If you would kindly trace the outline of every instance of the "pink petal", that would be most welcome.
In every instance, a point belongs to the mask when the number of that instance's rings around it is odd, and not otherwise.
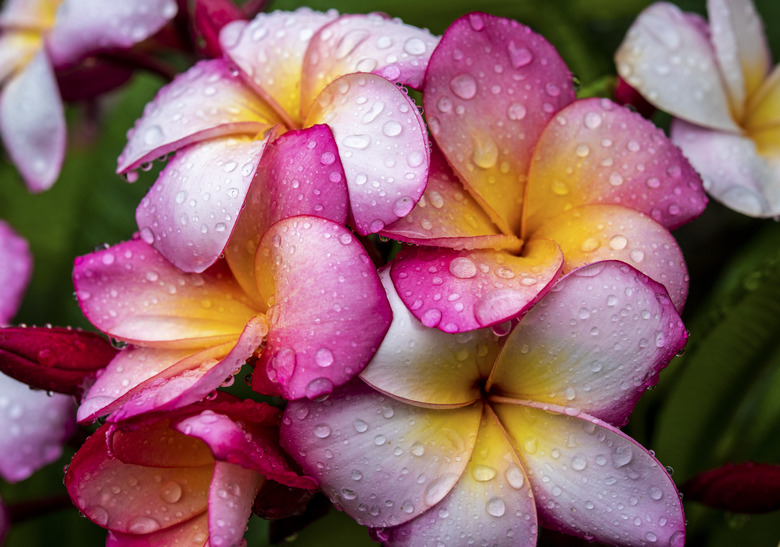
[[[63,109],[54,73],[45,52],[41,49],[22,71],[8,81],[0,93],[0,133],[8,153],[24,179],[30,192],[41,192],[51,187],[59,176],[64,157],[66,145],[66,129]]]
[[[59,66],[73,64],[89,54],[103,50],[119,48],[125,49],[147,38],[155,33],[177,14],[177,4],[175,0],[135,0],[131,3],[113,2],[107,3],[102,0],[64,0],[58,9],[55,25],[47,34],[47,43],[54,65]]]
[[[621,262],[602,262],[576,270],[559,281],[547,295],[526,314],[508,338],[497,361],[492,381],[499,393],[518,399],[526,399],[565,406],[574,413],[582,411],[619,426],[625,423],[636,402],[646,389],[657,382],[659,371],[685,346],[685,329],[664,288]]]
[[[689,124],[681,120],[674,120],[671,131],[671,138],[683,151],[694,167],[700,172],[709,195],[733,210],[753,217],[773,217],[780,214],[780,166],[775,162],[758,154],[755,143],[748,138],[737,134],[715,131]]]
[[[681,313],[687,295],[689,278],[681,250],[673,236],[662,226],[647,216],[635,210],[613,205],[590,205],[573,208],[547,221],[533,234],[532,239],[539,237],[556,241],[561,248],[565,258],[563,272],[567,273],[582,266],[604,260],[616,260],[625,262],[663,285],[667,290],[677,310]]]
[[[246,291],[251,293],[255,291],[254,268],[255,253],[261,237],[272,224],[284,218],[301,214],[318,216],[342,224],[346,223],[348,208],[348,199],[345,178],[331,130],[326,126],[318,125],[298,131],[290,131],[270,143],[264,152],[257,172],[251,185],[225,252],[227,260],[238,281]]]
[[[5,222],[0,219],[0,326],[7,324],[15,315],[22,301],[24,293],[32,274],[33,258],[26,240],[19,235]]]
[[[56,2],[49,0],[6,0],[3,4],[0,14],[0,26],[9,27],[48,28],[53,24],[56,8]]]
[[[162,172],[152,188],[136,209],[136,218],[142,239],[153,246],[177,267],[188,272],[201,272],[214,263],[222,253],[239,215],[265,146],[267,142],[245,138],[226,137],[212,139],[187,146],[179,151]]]
[[[117,172],[126,173],[191,143],[225,135],[246,135],[254,137],[280,121],[270,107],[266,104],[231,71],[227,63],[222,60],[210,60],[199,62],[160,90],[154,100],[147,105],[142,116],[128,133],[128,142],[119,157]]]
[[[205,57],[217,58],[222,56],[222,49],[219,40],[219,33],[224,26],[232,21],[244,19],[244,13],[232,0],[199,0],[189,5],[189,12],[190,30],[196,51],[201,55]]]
[[[430,405],[464,406],[480,399],[479,380],[488,375],[498,354],[497,338],[490,329],[479,330],[457,336],[426,327],[412,315],[398,296],[390,278],[389,269],[385,269],[380,275],[393,312],[393,320],[387,333],[378,350],[369,364],[360,375],[363,380],[374,388],[402,400]]]
[[[481,404],[445,411],[410,406],[385,396],[356,381],[335,392],[324,402],[303,400],[291,401],[286,408],[281,430],[282,446],[299,461],[305,473],[314,477],[336,506],[364,525],[372,527],[392,526],[408,521],[440,502],[462,475],[473,451],[482,408]]]
[[[214,467],[214,474],[209,490],[209,508],[208,512],[209,526],[209,544],[214,546],[223,545],[241,545],[256,495],[265,481],[264,477],[253,470],[245,469],[237,465],[218,461]]]
[[[493,407],[516,447],[532,486],[541,524],[546,527],[602,543],[630,545],[666,545],[680,547],[684,546],[685,524],[682,506],[674,483],[664,468],[647,450],[618,430],[597,419],[584,415],[578,418],[559,414],[564,409],[538,405],[528,406],[500,404]]]
[[[411,312],[427,327],[435,327],[445,332],[461,332],[498,324],[521,314],[542,296],[557,277],[563,264],[563,256],[555,241],[536,240],[525,246],[523,256],[515,256],[505,251],[483,250],[468,250],[458,251],[442,248],[409,247],[399,252],[394,261],[391,272],[392,278],[399,295]]]
[[[746,462],[744,463],[730,463],[718,468],[701,473],[689,480],[682,488],[687,499],[696,501],[737,514],[770,512],[780,509],[780,465],[767,463]]]
[[[715,129],[734,131],[739,129],[731,116],[729,102],[714,51],[706,30],[673,4],[658,2],[645,9],[634,22],[615,56],[619,75],[659,109],[694,123]]]
[[[285,398],[292,399],[303,397],[313,398],[325,395],[360,372],[375,353],[390,324],[391,311],[375,269],[359,242],[343,227],[326,219],[302,216],[289,218],[276,223],[265,233],[258,248],[255,269],[259,295],[272,306],[267,313],[270,325],[266,346],[254,375],[264,375],[278,384]]]
[[[204,512],[177,525],[147,534],[140,535],[123,533],[110,530],[107,535],[106,547],[152,547],[156,545],[170,545],[185,544],[195,547],[206,547],[208,538],[208,514]]]
[[[62,446],[75,430],[73,397],[59,394],[50,395],[43,391],[31,390],[29,386],[2,374],[0,374],[0,422],[0,428],[4,433],[0,437],[0,475],[5,481],[14,482],[24,480],[45,465],[57,460],[62,453]]]
[[[429,165],[429,150],[428,139],[422,118],[413,100],[397,87],[381,77],[370,74],[348,74],[332,82],[318,96],[305,121],[306,127],[320,122],[330,126],[339,150],[339,155],[346,174],[352,215],[356,230],[363,235],[376,232],[409,213],[425,189]]]
[[[456,172],[505,234],[519,233],[525,178],[534,145],[544,126],[554,113],[574,99],[574,93],[571,75],[555,49],[543,38],[517,22],[480,13],[473,13],[459,19],[448,28],[431,59],[425,81],[423,103],[432,135]]]
[[[421,88],[428,61],[439,40],[428,31],[412,26],[382,14],[373,14],[344,15],[324,26],[315,33],[308,47],[303,63],[303,74],[301,86],[301,102],[304,115],[316,97],[328,84],[342,75],[359,72],[376,74],[390,81],[417,89]]]
[[[73,278],[77,296],[83,312],[94,325],[110,335],[127,341],[148,343],[161,342],[168,347],[177,347],[172,341],[183,341],[178,347],[202,347],[236,339],[248,322],[256,313],[222,261],[202,274],[191,274],[180,271],[167,261],[153,248],[141,240],[133,240],[75,259]]]
[[[545,129],[537,144],[529,173],[524,216],[524,234],[531,234],[546,220],[573,207],[594,203],[620,205],[638,210],[670,229],[678,227],[699,215],[707,204],[700,179],[681,153],[652,123],[638,115],[605,99],[594,98],[577,101],[560,112]]]

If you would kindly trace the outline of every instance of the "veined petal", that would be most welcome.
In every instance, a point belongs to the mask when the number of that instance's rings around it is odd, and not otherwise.
[[[320,402],[304,400],[291,401],[286,408],[281,431],[282,446],[299,461],[304,471],[315,478],[324,492],[339,507],[361,524],[372,527],[394,526],[410,520],[440,502],[462,475],[473,451],[482,411],[482,404],[444,411],[408,405],[378,393],[359,381],[353,381]],[[317,462],[329,462],[324,467]]]
[[[208,510],[209,528],[209,545],[241,545],[248,521],[252,511],[252,506],[256,495],[265,482],[265,478],[253,470],[247,469],[231,463],[219,461],[215,462],[213,478],[209,490],[209,506]]]
[[[20,236],[4,221],[0,220],[0,266],[0,326],[6,325],[16,313],[21,303],[26,288],[31,278],[33,263],[33,258],[26,240]]]
[[[40,49],[25,68],[8,81],[0,93],[0,133],[7,151],[31,192],[41,192],[51,187],[59,176],[66,148],[66,129],[63,108],[55,76],[45,51]]]
[[[128,134],[128,141],[118,160],[117,172],[124,173],[137,169],[142,163],[149,162],[194,142],[225,135],[246,135],[254,137],[281,121],[271,108],[247,86],[243,82],[239,76],[232,73],[227,63],[222,60],[207,60],[199,62],[160,90],[154,100],[146,106],[142,116]]]
[[[314,398],[329,394],[335,386],[342,385],[362,370],[376,351],[390,324],[392,313],[376,271],[361,245],[347,229],[329,220],[310,216],[299,216],[278,221],[264,234],[257,251],[255,273],[261,300],[271,306],[267,313],[270,325],[266,347],[259,361],[255,374],[264,375],[278,384],[285,398],[292,399],[303,397]]]
[[[577,101],[560,112],[545,129],[537,144],[529,172],[524,215],[524,234],[530,234],[549,218],[576,206],[596,203],[621,205],[643,212],[671,230],[700,215],[706,204],[706,197],[699,177],[682,154],[658,128],[637,114],[604,99],[595,98]]]
[[[513,440],[532,486],[540,521],[545,527],[608,544],[637,545],[666,545],[680,547],[684,545],[685,525],[681,502],[673,481],[664,468],[647,450],[618,430],[599,420],[585,415],[574,417],[556,413],[564,410],[550,408],[550,412],[528,405],[497,404],[494,408],[504,428]]]
[[[520,315],[538,300],[557,277],[563,265],[563,253],[554,241],[538,239],[525,245],[522,257],[504,251],[484,250],[454,250],[442,248],[408,247],[397,254],[391,270],[392,279],[400,297],[412,313],[427,327],[435,327],[445,332],[462,332],[497,324]]]
[[[179,524],[147,534],[140,535],[123,533],[112,530],[107,531],[106,547],[149,547],[153,545],[181,545],[186,544],[192,547],[206,547],[208,539],[208,514],[204,512]]]
[[[519,234],[526,175],[535,143],[543,128],[554,113],[574,99],[572,79],[566,66],[554,48],[543,38],[518,22],[478,13],[473,13],[454,22],[445,33],[431,58],[425,80],[423,103],[432,135],[455,171],[494,221],[505,234]]]
[[[391,281],[388,268],[380,274],[393,314],[393,321],[381,345],[369,364],[360,375],[363,380],[375,388],[396,398],[426,405],[442,405],[461,406],[473,403],[480,398],[479,380],[488,375],[498,354],[497,338],[489,328],[456,335],[444,333],[436,329],[427,328],[411,314],[399,297]]]
[[[668,230],[641,212],[617,205],[587,205],[573,208],[547,221],[531,236],[531,240],[539,237],[556,241],[563,251],[564,259],[563,274],[583,266],[605,260],[616,260],[625,262],[666,287],[678,312],[682,311],[688,291],[688,273],[682,253],[675,239]]]
[[[301,8],[293,12],[278,11],[258,14],[252,22],[237,21],[224,26],[220,34],[220,41],[227,57],[240,68],[248,80],[253,83],[257,91],[280,111],[290,127],[299,126],[302,118],[300,97],[303,60],[311,38],[320,28],[338,16],[334,9],[325,13],[313,11],[308,8]]]
[[[216,138],[190,145],[178,151],[162,172],[149,192],[136,209],[136,218],[142,239],[156,249],[176,266],[186,272],[201,272],[214,263],[223,252],[243,205],[266,143],[245,136]]]
[[[97,51],[115,48],[127,48],[147,38],[155,33],[178,13],[176,0],[135,0],[131,3],[115,2],[105,2],[101,0],[63,0],[57,11],[55,24],[47,35],[47,46],[53,62],[58,67],[75,63],[87,55]]]
[[[476,444],[466,470],[450,492],[443,500],[415,519],[397,527],[388,530],[388,545],[453,545],[467,537],[476,544],[493,545],[536,546],[538,533],[536,509],[530,483],[523,470],[521,462],[493,413],[488,411],[483,413]]]
[[[425,190],[430,160],[428,138],[422,118],[413,100],[396,86],[383,78],[372,74],[346,74],[328,85],[319,95],[306,117],[305,127],[320,123],[327,124],[331,129],[339,150],[339,155],[346,175],[352,216],[357,231],[362,234],[375,233],[409,213]]]
[[[762,157],[757,150],[755,142],[748,138],[735,134],[711,130],[690,124],[678,119],[673,121],[671,132],[671,138],[684,152],[694,167],[699,171],[705,183],[705,187],[710,195],[731,209],[750,216],[759,217],[772,217],[780,214],[780,162]]]
[[[615,55],[619,75],[636,89],[651,103],[662,110],[698,125],[726,131],[739,131],[738,127],[732,117],[727,93],[722,80],[717,59],[706,30],[676,6],[668,3],[658,2],[648,7],[637,17]]]
[[[338,151],[330,129],[326,126],[318,125],[298,131],[290,131],[268,144],[246,197],[243,207],[225,251],[226,259],[238,281],[247,293],[252,294],[256,291],[254,275],[254,260],[260,238],[272,224],[284,218],[299,215],[311,215],[329,219],[340,224],[346,223],[348,208],[348,197],[344,172],[338,157]]]
[[[625,423],[636,402],[646,389],[657,382],[659,372],[684,345],[686,336],[684,327],[664,288],[625,264],[617,262],[602,262],[576,270],[560,280],[546,296],[526,314],[509,336],[498,359],[491,381],[497,393],[519,399],[526,399],[564,406],[574,413],[584,412],[619,426]]]
[[[142,342],[147,345],[159,342],[161,347],[202,347],[236,339],[246,324],[257,312],[251,308],[243,292],[230,274],[225,264],[220,262],[202,274],[183,273],[167,261],[152,247],[140,240],[133,240],[75,259],[73,278],[79,303],[85,315],[94,325],[112,336],[131,342]]]
[[[301,89],[301,105],[303,118],[317,95],[332,81],[345,74],[359,72],[376,74],[390,81],[417,89],[421,88],[428,61],[439,40],[428,31],[412,26],[382,14],[371,14],[343,15],[318,30],[312,38],[303,61]]]

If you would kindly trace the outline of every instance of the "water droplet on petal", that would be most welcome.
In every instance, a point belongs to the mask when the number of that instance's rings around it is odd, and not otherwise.
[[[449,272],[455,277],[461,279],[467,279],[475,277],[477,273],[477,267],[472,260],[466,257],[456,257],[449,263]]]
[[[481,482],[486,482],[491,480],[496,477],[497,473],[496,469],[492,467],[480,464],[475,466],[473,470],[472,474],[475,480]]]
[[[496,517],[500,517],[504,515],[506,510],[505,503],[502,498],[498,497],[494,497],[487,501],[486,509],[488,513],[492,516]]]
[[[331,365],[334,361],[334,357],[332,352],[327,348],[322,348],[317,351],[315,357],[315,361],[317,365],[323,367],[327,367]]]
[[[507,47],[507,50],[513,67],[517,69],[530,64],[533,60],[533,55],[530,50],[522,46],[518,47],[514,41],[510,41]]]
[[[157,530],[160,529],[160,523],[156,520],[150,517],[136,517],[129,522],[128,531],[133,534],[148,534]]]
[[[175,481],[169,481],[162,485],[160,491],[160,495],[162,499],[168,503],[175,503],[179,501],[182,497],[182,493],[183,493],[181,485]]]
[[[477,83],[473,76],[464,73],[453,78],[450,82],[450,87],[454,94],[462,99],[467,100],[474,98],[477,92]]]

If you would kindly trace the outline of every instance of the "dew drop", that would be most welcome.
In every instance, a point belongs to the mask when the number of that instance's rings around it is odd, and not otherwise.
[[[486,509],[488,513],[492,516],[496,517],[500,517],[504,515],[506,510],[505,503],[502,498],[498,497],[494,497],[487,501]]]
[[[466,257],[457,257],[450,262],[449,267],[449,272],[455,277],[461,279],[469,279],[475,277],[477,273],[477,267],[472,260]]]
[[[360,419],[356,419],[353,423],[353,426],[355,430],[359,433],[363,433],[367,431],[368,427],[368,425],[364,420]]]
[[[612,250],[618,251],[623,249],[627,246],[628,242],[627,238],[621,235],[616,235],[610,239],[609,246]]]
[[[332,352],[327,348],[322,348],[317,351],[315,357],[315,361],[318,366],[323,367],[329,367],[334,361],[334,357]]]
[[[515,465],[511,465],[505,473],[505,477],[509,485],[513,488],[518,490],[522,488],[524,484],[524,475],[521,469]]]
[[[310,399],[316,399],[330,395],[334,388],[332,381],[323,377],[311,381],[305,388],[305,396]]]
[[[314,427],[314,434],[317,438],[324,439],[330,436],[332,431],[330,426],[326,424],[319,424]]]
[[[594,251],[600,247],[600,243],[598,239],[592,238],[586,238],[582,243],[580,247],[583,252],[590,252]]]
[[[477,83],[473,76],[464,73],[453,78],[450,82],[450,87],[453,93],[462,99],[467,100],[474,98],[477,92]]]
[[[156,520],[150,517],[136,517],[129,522],[128,531],[133,534],[148,534],[157,530],[160,529],[160,523]]]
[[[514,102],[510,104],[507,110],[507,115],[510,120],[517,121],[524,119],[527,113],[526,107],[522,103]]]
[[[169,481],[162,485],[160,492],[160,496],[165,502],[170,503],[175,503],[179,501],[182,497],[182,493],[183,493],[181,485],[175,481]]]
[[[510,41],[507,47],[507,51],[509,55],[512,66],[516,69],[523,67],[529,64],[533,61],[533,55],[530,50],[522,46],[518,47],[514,41]]]
[[[481,168],[486,169],[493,168],[497,163],[499,152],[498,148],[495,142],[492,138],[486,136],[483,138],[474,138],[473,144],[474,146],[472,157],[474,163]]]
[[[496,469],[492,467],[484,465],[479,464],[474,467],[472,473],[473,477],[476,481],[481,482],[486,482],[491,480],[496,477],[497,473]]]

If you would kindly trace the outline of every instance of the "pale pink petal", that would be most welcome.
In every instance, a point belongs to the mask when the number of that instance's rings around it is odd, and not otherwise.
[[[657,382],[659,371],[685,346],[685,329],[664,288],[621,262],[602,262],[576,270],[559,281],[547,295],[525,315],[506,341],[491,379],[495,392],[517,399],[526,399],[564,406],[573,413],[585,412],[619,426],[624,424],[640,396]]]
[[[136,209],[136,218],[142,239],[153,246],[177,267],[188,272],[202,272],[220,257],[236,222],[266,144],[265,140],[252,140],[249,136],[216,138],[190,145],[178,151],[162,172],[149,192]]]
[[[376,351],[390,324],[391,310],[375,269],[361,245],[349,231],[334,222],[317,217],[301,216],[286,219],[276,223],[265,233],[258,248],[255,267],[258,290],[262,300],[268,303],[269,335],[255,374],[264,375],[278,384],[285,398],[292,399],[303,397],[313,398],[325,395],[360,372]]]
[[[141,535],[117,532],[109,529],[106,541],[106,547],[152,547],[158,545],[188,545],[192,547],[206,547],[208,538],[208,515],[206,511],[179,524],[150,533]]]
[[[347,179],[352,217],[357,231],[362,234],[375,233],[409,213],[420,198],[425,188],[430,160],[428,138],[422,118],[413,100],[395,85],[374,74],[348,74],[332,82],[318,96],[305,121],[306,126],[322,123],[327,124],[332,130]]]
[[[23,295],[31,277],[33,265],[33,258],[26,240],[20,236],[4,221],[0,220],[0,327],[5,326],[15,315],[22,301]]]
[[[593,204],[614,204],[639,210],[671,230],[700,215],[707,203],[699,176],[663,132],[638,114],[605,99],[594,98],[577,101],[560,112],[545,129],[537,144],[529,173],[524,216],[524,234],[530,234],[549,218],[578,205]]]
[[[53,62],[57,67],[75,63],[91,53],[109,49],[125,49],[147,38],[155,33],[178,13],[176,0],[135,0],[131,2],[106,2],[102,0],[63,0],[58,9],[54,26],[47,35],[47,46]]]
[[[66,129],[63,108],[54,72],[45,53],[42,49],[37,53],[26,67],[7,82],[0,93],[0,134],[7,151],[31,192],[41,192],[51,187],[59,176],[66,148]]]
[[[280,121],[272,109],[259,98],[223,60],[206,60],[198,63],[160,90],[154,100],[145,107],[143,115],[128,133],[128,141],[118,160],[117,172],[126,173],[191,143],[220,136],[239,135],[256,136]]]
[[[380,275],[393,312],[393,321],[381,345],[369,364],[360,375],[363,380],[378,390],[403,400],[431,405],[461,406],[475,402],[480,398],[479,379],[488,375],[498,354],[497,338],[489,328],[456,335],[448,334],[435,329],[427,328],[412,315],[398,296],[390,278],[389,269],[385,269]]]
[[[323,491],[334,503],[361,524],[372,527],[394,526],[410,520],[440,502],[463,474],[473,450],[482,408],[481,404],[444,411],[408,405],[378,393],[358,380],[332,393],[326,401],[292,400],[286,408],[281,431],[282,447],[298,460],[305,472],[315,478]]]
[[[521,405],[499,404],[493,407],[516,447],[532,486],[541,525],[546,527],[606,544],[684,546],[685,520],[676,487],[665,469],[647,450],[618,430],[599,420],[585,415],[574,417],[562,414],[563,409],[539,405]]]
[[[264,152],[256,174],[247,194],[241,213],[225,250],[226,259],[240,284],[249,293],[255,292],[254,259],[259,239],[272,224],[284,218],[302,214],[324,217],[340,224],[347,222],[348,200],[345,176],[338,157],[338,151],[331,132],[326,126],[318,125],[298,131],[290,131],[270,143]]]
[[[763,157],[757,152],[755,143],[748,138],[737,134],[711,130],[684,122],[678,119],[672,122],[671,137],[702,176],[705,187],[709,195],[733,210],[753,217],[773,217],[780,214],[780,161]]]
[[[573,208],[547,221],[531,236],[532,240],[538,237],[554,240],[561,248],[565,257],[563,271],[567,273],[582,266],[605,260],[617,260],[627,263],[661,284],[666,288],[677,310],[682,311],[688,291],[689,277],[681,249],[669,231],[646,215],[635,210],[615,205],[587,205]]]
[[[0,34],[0,84],[4,83],[6,79],[10,77],[17,71],[23,68],[35,55],[41,48],[41,39],[40,35],[34,32],[22,32],[6,31]]]
[[[73,398],[62,394],[49,394],[45,391],[31,390],[29,386],[0,373],[0,429],[3,433],[0,437],[0,477],[9,482],[16,482],[27,478],[37,470],[59,458],[62,453],[62,446],[75,430],[75,408]]]
[[[393,19],[383,14],[373,13],[369,14],[344,15],[323,27],[313,36],[304,57],[301,90],[301,103],[303,115],[319,93],[332,81],[345,74],[359,72],[376,74],[390,81],[417,89],[421,88],[428,61],[439,40],[428,31],[406,24],[398,19]]]
[[[260,95],[275,107],[280,116],[284,117],[289,127],[299,127],[302,119],[300,98],[303,61],[308,44],[317,30],[338,16],[334,10],[323,13],[301,8],[293,12],[278,11],[258,14],[252,22],[237,21],[226,25],[220,33],[220,41],[227,57],[238,66]]]
[[[19,27],[38,30],[47,30],[53,23],[55,18],[56,10],[60,0],[5,0],[0,11],[0,26],[5,27]]]
[[[728,97],[722,81],[717,59],[705,28],[697,24],[677,7],[668,3],[658,2],[645,9],[633,23],[615,56],[619,75],[642,94],[648,101],[661,110],[694,123],[715,129],[730,131],[739,130],[731,115]]]
[[[264,477],[253,470],[245,469],[237,465],[225,462],[217,461],[214,467],[214,472],[211,484],[209,488],[209,506],[208,510],[209,530],[209,544],[214,546],[225,545],[241,545],[252,510],[253,503],[256,495],[265,481]]]
[[[458,20],[449,27],[431,58],[424,86],[423,103],[431,133],[455,171],[505,234],[519,234],[525,178],[534,145],[544,126],[554,113],[574,99],[572,77],[556,50],[544,38],[517,22],[484,14],[473,13]]]
[[[563,254],[555,242],[539,239],[525,245],[522,257],[504,251],[484,250],[465,250],[459,251],[443,248],[407,247],[396,256],[391,271],[392,279],[400,297],[412,313],[427,327],[435,327],[445,332],[461,332],[498,324],[521,314],[531,306],[549,289],[549,285],[556,279],[563,265]]]
[[[464,537],[475,544],[490,545],[536,546],[538,533],[536,509],[530,483],[523,470],[514,448],[492,412],[484,412],[482,418],[476,444],[467,468],[454,487],[443,500],[415,519],[405,524],[383,531],[388,535],[387,544],[395,546],[408,545],[457,545]],[[380,529],[377,535],[384,536]]]
[[[75,259],[73,276],[76,294],[83,312],[96,327],[113,336],[130,342],[159,343],[165,347],[202,347],[236,339],[248,321],[257,313],[222,261],[202,274],[183,273],[167,261],[153,248],[141,240],[132,240]]]

